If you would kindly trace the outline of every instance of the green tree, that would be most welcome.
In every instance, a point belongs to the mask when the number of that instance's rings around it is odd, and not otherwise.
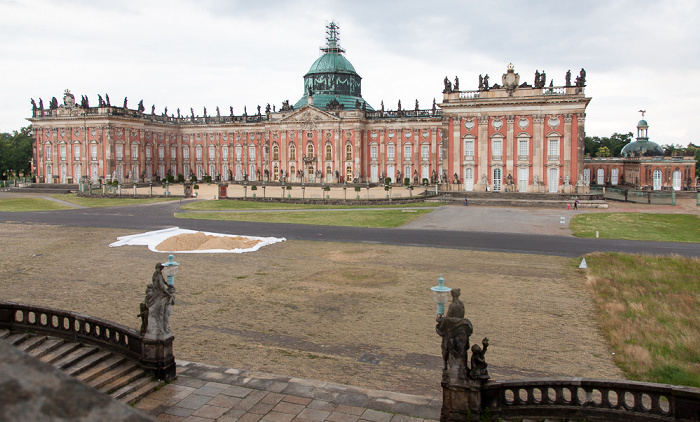
[[[592,157],[597,155],[597,153],[601,147],[607,147],[611,155],[608,156],[619,157],[624,146],[631,142],[633,138],[633,132],[626,133],[628,134],[615,133],[609,137],[586,137],[584,140],[585,154]]]
[[[33,140],[31,136],[31,127],[25,127],[11,134],[5,133],[0,134],[0,176],[9,177],[11,172],[17,175],[21,172],[28,176],[31,168],[30,163],[32,156],[32,148]]]
[[[610,157],[611,155],[610,149],[606,146],[603,146],[599,148],[596,155],[599,157]]]

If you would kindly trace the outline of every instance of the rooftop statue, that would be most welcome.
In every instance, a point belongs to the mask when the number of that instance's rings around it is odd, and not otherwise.
[[[456,75],[453,89],[455,91],[459,91],[459,79]]]
[[[571,72],[572,71],[568,70],[565,77],[565,86],[567,87],[571,87]]]
[[[451,93],[452,91],[452,84],[448,77],[446,76],[444,80],[444,88],[443,93]]]
[[[127,104],[128,100],[126,96],[124,99],[123,106],[124,109],[127,109]]]

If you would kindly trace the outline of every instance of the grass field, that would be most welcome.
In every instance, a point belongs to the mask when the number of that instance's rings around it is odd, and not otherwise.
[[[41,198],[25,197],[19,198],[9,198],[0,200],[0,212],[18,212],[41,211],[49,211],[71,209],[71,207],[55,202]]]
[[[653,382],[700,387],[700,259],[604,253],[586,255],[588,284],[592,289],[597,307],[600,325],[615,351],[615,361],[630,379]]]
[[[600,238],[614,239],[662,241],[687,242],[700,243],[700,216],[687,214],[661,214],[639,213],[588,213],[575,216],[570,223],[570,227],[576,237],[594,238],[597,230]]]
[[[388,228],[398,227],[432,211],[423,209],[406,210],[379,209],[367,211],[324,211],[264,212],[256,213],[234,212],[228,213],[224,212],[180,213],[174,215],[179,218],[258,222],[281,223],[359,227]]]
[[[105,207],[131,205],[144,204],[177,200],[180,198],[130,198],[126,197],[122,198],[94,198],[80,197],[75,194],[59,194],[50,196],[52,197],[83,206],[90,207]]]

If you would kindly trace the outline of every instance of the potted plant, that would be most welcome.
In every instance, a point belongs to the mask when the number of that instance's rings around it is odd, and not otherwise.
[[[194,190],[197,191],[199,189],[199,185],[198,184],[194,184],[193,187]],[[196,193],[193,194],[195,197],[198,196],[198,192],[194,192]]]
[[[205,178],[206,183],[209,185],[211,184],[212,177],[210,175],[206,175]]]
[[[429,180],[427,178],[423,178],[422,181],[423,186],[427,186],[429,184]]]
[[[326,186],[322,189],[326,192],[325,198],[327,199],[329,198],[329,194],[328,193],[330,190],[330,186]]]
[[[287,192],[288,190],[287,197],[287,198],[291,198],[291,191],[292,187],[291,185],[287,185],[286,188]]]
[[[356,199],[359,199],[360,197],[359,195],[361,188],[360,186],[355,186],[355,189],[354,187],[356,194]]]
[[[386,177],[384,183],[386,185],[391,185],[392,181],[391,177]]]
[[[389,199],[389,191],[391,187],[388,183],[387,185],[384,186],[384,188],[386,192],[385,198],[388,199]]]
[[[178,174],[178,183],[183,184],[184,184],[185,180],[185,178],[183,174]]]
[[[252,196],[253,194],[253,198],[256,198],[256,195],[255,191],[257,190],[257,186],[255,185],[251,185],[251,191],[253,191]]]

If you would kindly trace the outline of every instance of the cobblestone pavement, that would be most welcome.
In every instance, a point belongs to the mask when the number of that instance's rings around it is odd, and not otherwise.
[[[431,398],[348,386],[266,373],[220,367],[182,361],[177,361],[178,378],[138,402],[133,406],[158,420],[195,422],[199,421],[280,422],[302,421],[329,422],[409,422],[436,421],[439,417],[441,401]]]

